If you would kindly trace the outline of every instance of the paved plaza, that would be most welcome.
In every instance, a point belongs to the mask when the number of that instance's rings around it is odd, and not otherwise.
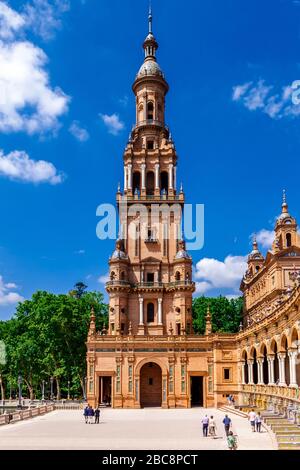
[[[101,421],[99,425],[91,424],[85,424],[82,411],[55,411],[46,415],[29,420],[0,427],[0,450],[26,449],[35,450],[76,450],[92,449],[99,450],[128,450],[133,449],[156,450],[200,450],[209,449],[222,450],[227,448],[222,422],[224,415],[221,411],[209,409],[179,409],[173,410],[149,409],[138,410],[121,410],[105,409],[101,411]],[[232,414],[233,430],[238,436],[239,450],[254,449],[272,450],[276,447],[273,437],[265,430],[260,434],[251,432],[248,420]],[[202,438],[201,420],[204,414],[215,415],[217,426],[218,439]]]

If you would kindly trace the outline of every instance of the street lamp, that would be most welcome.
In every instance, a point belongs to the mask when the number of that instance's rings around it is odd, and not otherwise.
[[[42,401],[46,400],[45,399],[45,380],[42,380]]]
[[[50,377],[50,388],[51,386],[50,391],[50,399],[52,402],[53,398],[53,379],[54,381],[53,377]]]
[[[19,402],[18,407],[21,408],[22,408],[22,384],[23,380],[21,375],[19,372],[18,379],[19,395]]]
[[[70,400],[70,382],[68,379],[68,393],[67,400]]]

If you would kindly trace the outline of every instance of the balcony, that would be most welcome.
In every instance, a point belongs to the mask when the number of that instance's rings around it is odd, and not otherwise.
[[[169,131],[169,129],[164,122],[158,120],[152,119],[148,119],[146,120],[140,121],[133,127],[133,131],[136,128],[138,128],[146,126],[153,126],[162,127]]]
[[[147,289],[153,290],[157,289],[173,290],[177,288],[189,288],[194,290],[195,286],[195,282],[188,280],[176,281],[167,283],[163,282],[150,282],[130,283],[129,281],[119,280],[111,280],[106,283],[106,288],[110,289],[114,287],[138,289],[138,290]]]
[[[155,237],[149,237],[145,239],[144,242],[147,243],[151,244],[156,243],[158,243],[158,239]]]

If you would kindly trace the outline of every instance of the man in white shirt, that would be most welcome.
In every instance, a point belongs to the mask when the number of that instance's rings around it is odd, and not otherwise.
[[[253,409],[249,412],[248,419],[250,422],[252,428],[252,432],[255,432],[255,428],[256,414],[254,410]]]

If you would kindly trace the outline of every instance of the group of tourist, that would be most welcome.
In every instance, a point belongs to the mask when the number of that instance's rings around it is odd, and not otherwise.
[[[249,412],[248,417],[248,419],[250,422],[252,430],[252,432],[261,432],[262,419],[261,416],[260,412],[256,413],[253,409]]]
[[[210,416],[210,419],[206,414],[205,416],[202,420],[203,436],[203,437],[207,437],[208,435],[215,439],[216,436],[216,424],[213,416]]]
[[[208,437],[208,435],[213,438],[217,438],[216,432],[217,432],[216,422],[213,416],[208,417],[206,414],[202,420],[202,427],[203,437]],[[228,415],[224,416],[223,423],[227,440],[228,448],[231,450],[237,450],[237,439],[231,430],[232,422]]]
[[[85,419],[85,423],[88,424],[99,424],[100,416],[100,410],[99,405],[97,408],[93,409],[93,407],[89,405],[88,405],[84,408],[84,412],[83,414]]]
[[[233,406],[235,405],[235,400],[234,395],[230,394],[230,396],[229,394],[227,398],[228,402],[228,405]]]

